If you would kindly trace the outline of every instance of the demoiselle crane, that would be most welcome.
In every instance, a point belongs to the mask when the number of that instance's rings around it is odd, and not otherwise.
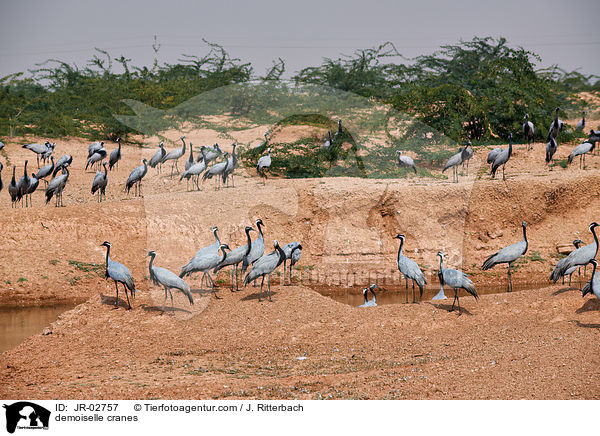
[[[412,280],[413,303],[416,302],[414,286],[415,282],[416,282],[420,290],[420,299],[422,296],[424,287],[427,283],[424,275],[417,263],[403,254],[403,247],[405,240],[405,234],[397,234],[394,238],[400,240],[400,243],[397,258],[397,265],[400,272],[404,275],[406,284],[406,301],[408,304],[408,279]]]
[[[519,258],[527,252],[528,246],[528,242],[526,234],[526,228],[527,224],[523,220],[522,225],[523,238],[521,241],[501,249],[487,258],[484,262],[482,268],[483,270],[487,270],[499,264],[506,263],[508,266],[508,275],[507,292],[512,292],[511,268],[513,263]]]
[[[270,282],[271,273],[285,260],[285,254],[279,245],[278,241],[274,241],[274,247],[276,251],[263,256],[254,263],[252,268],[243,281],[244,286],[262,276],[261,287],[258,300],[261,301],[263,287],[265,276],[268,276],[268,281],[269,301],[272,301]]]
[[[158,286],[162,286],[164,288],[165,294],[163,305],[165,308],[167,297],[167,292],[169,293],[172,305],[172,314],[174,309],[173,297],[171,289],[179,289],[188,299],[191,306],[194,302],[190,287],[184,280],[171,271],[161,267],[156,267],[153,265],[156,255],[155,251],[152,250],[148,252],[147,257],[150,257],[149,268],[149,273],[151,282]]]
[[[118,306],[118,282],[123,285],[127,299],[128,306],[127,310],[131,310],[131,306],[128,294],[128,289],[134,299],[136,290],[132,276],[128,268],[110,258],[110,250],[111,246],[110,242],[106,241],[101,246],[107,247],[106,258],[105,280],[109,278],[113,280],[115,284],[116,290],[115,306]]]
[[[444,252],[440,251],[436,254],[440,259],[440,264],[438,277],[440,278],[440,283],[442,287],[446,285],[450,287],[454,290],[455,296],[451,310],[452,312],[454,309],[454,305],[458,303],[459,316],[461,313],[460,303],[458,295],[458,289],[463,289],[471,295],[477,300],[479,298],[473,283],[464,272],[460,271],[460,270],[444,268],[443,263]]]

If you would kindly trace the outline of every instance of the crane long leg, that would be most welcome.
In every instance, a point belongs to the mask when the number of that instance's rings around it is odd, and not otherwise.
[[[261,288],[259,294],[259,302],[263,301],[261,299],[263,286],[264,280],[264,276],[263,274],[261,284]]]
[[[292,266],[290,262],[290,265],[288,269],[289,269],[289,285],[292,285]]]
[[[273,301],[271,296],[270,281],[271,274],[269,274],[268,277],[268,283],[269,297],[269,301]]]
[[[415,295],[415,282],[413,278],[412,283],[412,287],[413,301],[413,305],[416,301],[414,300],[416,300]]]
[[[453,311],[454,309],[454,307],[456,303],[457,298],[458,298],[456,289],[454,288],[453,288],[455,292],[455,298],[454,296],[453,304],[450,311]]]
[[[512,264],[510,263],[509,262],[508,271],[508,279],[507,288],[507,292],[512,292],[512,287],[511,272],[511,268]]]
[[[118,306],[118,292],[119,292],[117,283],[115,280],[116,293],[116,297],[114,305],[117,306]]]
[[[408,279],[406,275],[405,276],[406,292],[406,303],[408,303]]]
[[[127,310],[130,310],[132,308],[130,302],[128,294],[128,290],[126,285],[124,285],[125,287],[125,291],[127,299],[128,306]],[[133,291],[132,293],[132,298],[133,296]]]

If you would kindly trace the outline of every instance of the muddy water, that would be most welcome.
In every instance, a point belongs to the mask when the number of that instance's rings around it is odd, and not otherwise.
[[[60,305],[58,306],[43,307],[9,308],[0,308],[0,352],[13,348],[21,343],[30,336],[40,333],[48,326],[57,319],[59,315],[68,310],[72,309],[75,305]]]
[[[319,285],[313,285],[312,288],[320,294],[331,298],[336,301],[356,307],[364,303],[364,298],[362,292],[363,287],[355,287],[345,288],[337,286]],[[406,304],[406,290],[405,286],[387,286],[375,291],[376,296],[377,305],[396,304]],[[506,292],[506,283],[502,286],[482,286],[476,288],[479,295],[502,293]],[[518,292],[543,288],[550,285],[546,283],[518,284],[513,283],[513,292]],[[431,286],[427,286],[424,290],[422,301],[429,301],[440,291],[439,284]],[[448,302],[452,303],[455,294],[451,288],[445,287],[444,292]],[[459,290],[459,298],[473,298],[463,290]],[[409,282],[409,303],[412,302],[412,288]],[[415,294],[418,300],[419,289],[415,286]],[[371,292],[367,298],[372,299]]]

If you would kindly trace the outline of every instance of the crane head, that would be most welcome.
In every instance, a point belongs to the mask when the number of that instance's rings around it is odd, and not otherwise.
[[[526,227],[527,225],[527,224],[524,220],[522,223],[522,227]]]
[[[279,244],[277,240],[274,241],[274,246],[275,248],[279,247]]]
[[[230,250],[230,247],[226,244],[221,244],[220,247],[221,250],[224,251],[226,250]]]
[[[438,256],[443,259],[444,253],[440,250],[439,252],[438,250],[437,256]]]
[[[556,113],[558,113],[560,109],[560,107],[556,107],[555,110]]]
[[[590,231],[593,232],[593,229],[598,226],[599,226],[599,224],[595,222],[592,222],[589,227]]]
[[[369,287],[370,290],[377,289],[379,289],[379,287],[375,284],[371,284]]]
[[[116,142],[120,142],[122,139],[123,138],[119,137],[116,139]]]
[[[573,245],[577,248],[579,248],[579,246],[583,244],[583,241],[580,239],[576,239],[573,241]]]
[[[393,238],[398,239],[404,240],[405,239],[405,235],[403,234],[398,234]]]
[[[156,254],[154,250],[150,250],[149,252],[148,250],[148,253],[146,257],[153,257],[153,259],[156,255]]]
[[[367,293],[369,290],[369,288],[363,288],[363,295],[366,300],[367,297]]]
[[[257,227],[259,225],[264,226],[262,219],[257,219],[256,222]]]
[[[245,232],[248,233],[251,231],[255,231],[253,227],[249,226],[246,226],[245,228]]]
[[[105,246],[109,248],[111,247],[111,246],[110,242],[106,241],[105,241],[99,246]]]

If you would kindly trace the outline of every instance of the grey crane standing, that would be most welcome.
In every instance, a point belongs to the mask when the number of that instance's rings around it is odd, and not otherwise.
[[[35,153],[36,153],[37,161],[37,165],[39,169],[39,160],[40,156],[48,151],[52,146],[47,140],[44,145],[36,143],[26,144],[22,146],[22,148],[27,149]]]
[[[48,185],[45,192],[46,200],[46,205],[51,200],[52,196],[56,196],[55,207],[64,206],[62,199],[63,195],[63,191],[65,187],[68,180],[69,174],[68,166],[62,169],[63,173],[54,178]]]
[[[165,307],[167,298],[167,292],[169,293],[171,301],[171,313],[173,314],[174,308],[173,297],[171,289],[179,289],[188,299],[190,305],[194,305],[194,302],[190,287],[184,280],[171,271],[161,267],[154,267],[153,263],[157,254],[152,250],[148,252],[147,257],[150,257],[149,268],[149,274],[151,282],[158,286],[162,286],[165,292],[165,296],[163,304],[163,308]]]
[[[535,128],[533,124],[529,119],[529,114],[525,114],[524,118],[524,122],[522,126],[525,139],[527,142],[527,150],[529,151],[531,148],[530,144],[534,141]]]
[[[414,284],[416,282],[420,290],[420,297],[422,299],[423,289],[427,282],[424,275],[416,262],[407,257],[403,253],[403,247],[405,240],[405,234],[397,234],[394,238],[400,240],[400,243],[397,258],[397,265],[400,272],[404,275],[406,284],[406,301],[408,304],[408,279],[412,280],[413,303],[416,303]]]
[[[466,163],[466,174],[468,177],[468,172],[469,162],[472,157],[473,157],[474,153],[473,148],[472,150],[472,145],[471,141],[468,141],[466,146],[465,147],[464,152],[464,156],[462,159],[462,165],[463,171]]]
[[[600,301],[600,273],[596,274],[597,265],[597,261],[595,259],[591,259],[590,262],[593,266],[592,275],[591,279],[585,284],[582,290],[582,297],[585,297],[588,293],[592,293]]]
[[[193,144],[190,140],[189,146],[190,150],[190,154],[188,159],[186,160],[185,165],[185,170],[188,170],[195,162],[193,155]]]
[[[598,250],[598,240],[595,229],[599,225],[595,222],[591,222],[589,229],[593,236],[594,242],[583,247],[581,247],[573,251],[566,257],[558,261],[550,276],[550,280],[552,280],[555,284],[560,278],[564,276],[569,269],[574,266],[584,266],[588,264],[590,260],[595,258]]]
[[[116,296],[114,305],[118,307],[118,282],[123,285],[127,299],[128,306],[127,309],[129,310],[132,308],[130,302],[128,294],[128,289],[134,299],[136,290],[132,276],[128,268],[110,258],[110,250],[111,246],[110,242],[106,241],[100,246],[104,246],[107,248],[106,257],[106,262],[105,279],[111,278],[114,281],[116,289]]]
[[[550,140],[550,137],[558,138],[558,135],[560,131],[564,128],[564,123],[563,121],[559,119],[558,115],[560,108],[556,106],[555,111],[555,117],[550,126],[549,132],[548,135],[548,140]]]
[[[12,207],[16,207],[16,202],[19,200],[18,195],[18,190],[16,181],[15,176],[15,172],[16,168],[17,167],[13,166],[13,172],[11,181],[9,182],[8,189],[11,199],[11,203]]]
[[[461,313],[460,303],[458,295],[458,289],[463,289],[471,295],[477,300],[479,298],[473,283],[464,272],[460,271],[460,270],[444,268],[443,263],[444,252],[440,251],[436,254],[440,259],[440,264],[438,276],[440,279],[440,284],[443,290],[444,285],[451,287],[454,291],[455,295],[451,311],[454,311],[454,305],[458,303],[459,316]]]
[[[580,156],[580,169],[585,166],[585,158],[586,154],[594,150],[596,144],[588,142],[584,142],[573,149],[568,158],[568,164],[572,163],[572,161],[576,156]]]
[[[147,161],[144,157],[142,160],[143,165],[136,167],[130,174],[126,182],[125,188],[128,194],[131,188],[135,185],[136,187],[134,191],[134,195],[141,196],[141,183],[144,176],[146,175],[148,166],[147,165]]]
[[[53,171],[53,177],[55,177],[58,172],[64,168],[65,168],[71,165],[73,160],[72,156],[68,154],[65,154],[58,159],[55,165],[55,167]]]
[[[200,259],[213,254],[218,254],[219,248],[221,244],[218,235],[218,227],[215,226],[210,229],[213,233],[215,239],[215,243],[211,245],[204,247],[196,252],[195,256],[190,260],[186,266],[182,267],[182,272],[180,275],[182,278],[187,275],[189,275],[194,272],[192,269],[193,266],[199,262],[193,259]],[[201,285],[202,287],[205,275],[203,275]]]
[[[118,144],[118,148],[112,151],[111,151],[109,159],[109,170],[113,171],[112,170],[115,165],[118,170],[118,164],[121,159],[121,142],[122,140],[119,136],[116,140]]]
[[[227,185],[229,176],[231,176],[231,186],[234,187],[233,175],[234,171],[238,166],[238,161],[236,151],[237,144],[233,142],[233,149],[231,154],[228,160],[228,164],[222,175],[223,180],[223,184]]]
[[[102,164],[104,168],[104,172],[97,171],[92,183],[91,192],[93,194],[98,192],[98,202],[102,202],[102,197],[105,197],[105,191],[108,181],[107,175],[108,171],[106,162]]]
[[[160,141],[159,146],[159,150],[155,152],[155,153],[152,157],[149,162],[149,166],[157,169],[157,174],[160,174],[163,160],[166,155],[166,152],[164,148],[164,143]]]
[[[289,271],[289,281],[288,285],[292,285],[292,273],[293,265],[299,261],[301,255],[302,249],[302,245],[298,242],[292,242],[283,246],[282,249],[287,257],[284,260],[284,278],[283,282],[285,282],[285,278],[286,264],[288,259],[290,260]]]
[[[586,123],[585,118],[585,111],[582,111],[582,118],[576,125],[576,129],[579,130],[583,131],[585,128]]]
[[[575,271],[579,269],[578,274],[580,277],[580,267],[576,266],[573,266],[566,270],[562,278],[562,284],[564,284],[564,280],[566,275],[570,276],[569,277],[569,286],[571,286],[571,283],[572,275]],[[583,241],[579,239],[575,239],[572,244],[576,247],[574,248],[577,249],[582,245],[583,245]]]
[[[267,147],[267,155],[263,156],[258,159],[256,168],[259,175],[261,175],[264,179],[264,184],[266,184],[266,170],[270,168],[271,164],[271,154],[270,156],[271,149]]]
[[[178,163],[178,159],[182,157],[185,153],[186,147],[185,136],[181,136],[180,138],[183,144],[181,148],[173,150],[166,154],[161,163],[165,163],[169,160],[173,160],[171,172],[171,177],[173,174],[173,170],[176,168],[179,174]]]
[[[546,164],[550,165],[551,162],[555,153],[556,153],[558,145],[554,136],[550,135],[548,139],[548,142],[546,147],[546,151],[545,158]]]
[[[17,185],[19,198],[21,199],[25,196],[25,206],[28,206],[27,191],[29,187],[30,179],[29,181],[29,176],[27,174],[27,166],[28,162],[26,159],[24,167],[24,175],[20,178],[18,183]],[[23,203],[20,204],[23,206]]]
[[[251,251],[252,243],[250,235],[250,232],[255,230],[250,226],[246,226],[245,231],[247,238],[247,243],[244,245],[236,248],[228,253],[225,261],[224,261],[214,268],[213,273],[216,273],[223,268],[227,266],[232,266],[231,279],[231,291],[234,292],[234,281],[235,283],[236,290],[239,290],[237,269],[238,271],[238,266]]]
[[[196,272],[202,272],[203,276],[202,281],[206,277],[211,285],[212,291],[216,299],[218,299],[215,289],[215,285],[210,275],[210,270],[214,268],[226,260],[227,256],[226,250],[230,250],[228,244],[221,244],[219,247],[222,253],[222,257],[216,252],[205,252],[200,256],[196,256],[190,260],[187,264],[183,266],[179,277],[182,278]]]
[[[503,248],[490,256],[484,261],[482,268],[483,270],[487,270],[499,264],[506,263],[508,264],[508,275],[507,292],[511,292],[512,290],[511,269],[512,265],[516,260],[527,252],[528,246],[528,241],[526,235],[526,228],[527,224],[523,220],[522,225],[523,239],[519,242]]]
[[[259,258],[263,256],[265,250],[264,237],[262,229],[264,225],[262,219],[257,219],[255,223],[259,233],[259,235],[252,243],[251,249],[248,255],[243,259],[241,272],[244,274],[249,266],[253,265]]]
[[[453,182],[458,183],[458,166],[462,163],[463,159],[467,155],[466,148],[459,148],[459,152],[450,157],[442,169],[442,174],[448,169],[452,168],[453,172]]]
[[[33,172],[29,178],[29,183],[25,193],[26,199],[27,202],[27,197],[29,197],[29,205],[32,205],[32,196],[33,192],[35,192],[39,185],[39,180]]]
[[[416,167],[414,161],[411,157],[406,155],[402,155],[402,153],[400,150],[396,150],[396,157],[398,161],[398,164],[400,168],[405,167],[412,168],[412,169],[416,175],[417,172]]]
[[[374,289],[378,289],[377,285],[373,284],[371,284],[368,288],[364,288],[363,291],[364,303],[357,307],[373,307],[377,306],[376,299],[376,295],[374,291]],[[372,294],[373,298],[370,300],[368,300],[368,294],[369,290]]]
[[[98,167],[100,162],[104,159],[105,159],[108,153],[106,149],[102,147],[102,148],[98,149],[88,158],[85,169],[87,170],[90,166],[93,170],[93,168],[95,164],[97,168]]]
[[[501,165],[502,167],[503,180],[505,180],[505,166],[512,154],[512,132],[509,135],[509,144],[507,149],[503,149],[495,158],[491,168],[491,172],[492,178],[495,178],[496,171]]]
[[[51,175],[54,169],[54,157],[52,156],[50,157],[51,163],[40,168],[36,175],[36,178],[44,181],[47,187],[48,183],[45,179],[47,177]]]
[[[228,158],[229,154],[227,152],[223,154],[225,161],[214,165],[206,171],[203,176],[203,182],[208,179],[215,177],[215,190],[219,190],[221,182],[221,178],[223,174],[227,169],[229,162]]]
[[[265,275],[268,276],[268,282],[269,300],[272,301],[270,282],[271,273],[285,260],[285,254],[279,245],[278,241],[274,241],[274,247],[276,251],[263,256],[255,262],[250,272],[245,277],[243,282],[244,286],[262,276],[261,287],[258,300],[261,301],[261,299]]]
[[[195,163],[188,169],[182,173],[180,177],[180,181],[185,178],[187,183],[187,188],[189,191],[189,181],[191,177],[194,183],[195,183],[197,190],[200,190],[200,187],[198,183],[199,177],[206,169],[206,165],[204,160],[199,160],[201,161]]]

